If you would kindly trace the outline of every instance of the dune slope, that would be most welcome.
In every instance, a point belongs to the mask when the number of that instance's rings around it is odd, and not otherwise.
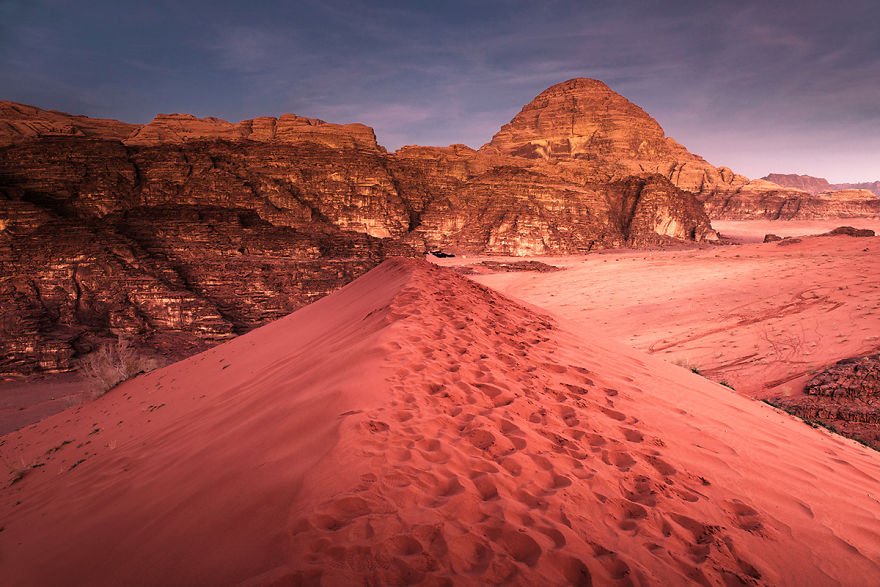
[[[603,585],[683,584],[725,585],[870,584],[880,579],[880,456],[856,444],[808,427],[773,408],[736,395],[688,371],[569,328],[444,269],[416,260],[393,259],[336,293],[281,320],[184,361],[126,383],[93,403],[64,412],[0,440],[0,455],[20,478],[0,493],[0,574],[12,584],[91,585],[501,583]]]

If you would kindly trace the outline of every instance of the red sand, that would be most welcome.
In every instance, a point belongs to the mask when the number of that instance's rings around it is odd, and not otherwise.
[[[43,377],[35,380],[9,381],[0,381],[0,435],[16,430],[26,425],[34,423],[69,407],[81,404],[88,391],[88,385],[74,374],[59,374]]]
[[[556,322],[421,260],[392,260],[336,293],[288,317],[187,360],[126,383],[93,403],[59,414],[0,440],[3,461],[35,466],[0,495],[0,574],[7,585],[89,585],[300,584],[321,580],[328,585],[424,583],[433,585],[490,583],[607,585],[684,584],[864,585],[880,583],[880,454],[810,427],[766,405],[747,399],[681,368],[607,341],[598,328]]]
[[[621,252],[583,257],[540,259],[568,270],[549,273],[504,273],[474,276],[475,280],[548,311],[582,332],[594,332],[674,362],[694,367],[715,381],[728,381],[737,391],[757,397],[799,394],[811,372],[840,359],[880,351],[880,239],[855,237],[812,237],[793,244],[768,243],[685,251]],[[443,264],[468,263],[475,259],[448,259]]]

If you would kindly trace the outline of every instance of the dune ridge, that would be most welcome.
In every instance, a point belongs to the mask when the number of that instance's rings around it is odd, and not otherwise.
[[[575,329],[442,268],[418,260],[393,258],[343,289],[280,320],[186,360],[127,383],[98,400],[0,439],[2,461],[28,463],[29,469],[0,496],[0,573],[16,584],[406,584],[482,584],[491,583],[605,585],[683,584],[724,585],[867,584],[880,579],[880,458],[876,452],[807,426],[768,406],[744,398],[685,370],[603,339],[600,331]]]

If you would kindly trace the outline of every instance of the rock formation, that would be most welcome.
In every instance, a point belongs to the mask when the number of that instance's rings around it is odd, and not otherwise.
[[[370,151],[385,151],[377,144],[375,134],[371,128],[362,124],[339,125],[327,123],[319,119],[306,118],[290,114],[284,114],[277,118],[265,117],[242,121],[235,124],[214,117],[199,118],[186,114],[162,114],[127,137],[124,142],[129,145],[154,145],[192,141],[220,140],[235,141],[243,140],[292,144],[313,143],[337,149],[358,149]]]
[[[577,161],[579,167],[598,179],[611,180],[642,173],[659,173],[682,189],[698,193],[720,189],[730,190],[747,183],[748,179],[722,167],[717,169],[666,135],[660,125],[642,109],[597,80],[577,78],[550,87],[525,106],[518,115],[501,129],[481,151],[491,153],[546,160]]]
[[[0,148],[0,307],[0,372],[64,371],[73,367],[76,359],[110,336],[123,334],[174,359],[278,318],[352,280],[391,254],[413,255],[415,251],[398,241],[373,237],[407,230],[405,211],[395,209],[391,179],[373,156],[348,157],[353,150],[333,149],[312,143],[300,145],[227,142],[171,144],[154,147],[128,147],[115,140],[51,137]]]
[[[419,254],[427,250],[514,255],[580,253],[604,247],[653,245],[717,239],[699,202],[715,218],[805,218],[880,214],[880,199],[853,190],[813,195],[760,180],[751,181],[723,167],[716,168],[678,144],[643,110],[596,80],[575,79],[550,87],[528,104],[483,147],[408,147],[387,154],[369,127],[358,124],[339,125],[288,114],[236,122],[178,114],[160,115],[144,126],[87,118],[6,102],[0,104],[0,254],[5,322],[0,340],[2,372],[67,369],[101,339],[123,332],[159,350],[199,348],[262,324],[338,287],[391,254]]]
[[[820,178],[807,175],[785,174],[772,173],[762,178],[783,187],[793,188],[811,193],[819,193],[831,191],[848,190],[867,190],[880,197],[880,181],[856,183],[849,183],[831,184],[824,178]]]
[[[67,370],[96,344],[120,333],[175,358],[266,323],[341,286],[390,255],[414,255],[428,250],[515,255],[579,253],[603,247],[661,245],[682,240],[699,241],[717,239],[697,199],[680,188],[740,183],[739,175],[713,168],[664,135],[661,128],[644,112],[597,81],[575,80],[549,89],[479,152],[462,145],[447,147],[409,147],[388,155],[369,127],[358,124],[338,125],[288,114],[233,123],[181,114],[160,115],[144,126],[92,119],[10,103],[0,104],[0,284],[3,312],[0,328],[0,373]],[[545,147],[542,160],[521,156],[523,137]],[[573,108],[568,115],[570,135],[564,136],[559,108],[567,104]]]
[[[849,437],[858,439],[880,450],[880,353],[842,360],[817,373],[805,386],[805,395],[778,400],[778,406],[808,421],[813,421],[835,430]]]
[[[845,235],[853,237],[875,237],[875,231],[870,229],[860,229],[849,226],[841,226],[819,236],[832,236]]]
[[[633,175],[660,174],[680,189],[694,193],[704,204],[711,219],[802,219],[875,216],[880,214],[880,201],[869,192],[852,190],[814,195],[807,191],[765,180],[751,180],[724,167],[715,167],[666,136],[661,126],[642,109],[597,80],[577,78],[552,86],[531,101],[480,150],[480,154],[505,157],[540,173],[568,179],[580,183],[610,183]]]
[[[140,126],[113,120],[98,119],[41,109],[36,107],[7,101],[0,101],[0,147],[23,141],[46,137],[90,137],[108,139],[123,140],[137,130]]]
[[[703,201],[708,215],[711,219],[744,220],[767,219],[772,220],[810,220],[815,219],[873,217],[880,216],[880,198],[865,190],[846,190],[825,192],[814,194],[790,188],[784,188],[758,180],[732,192],[718,191],[697,196]]]

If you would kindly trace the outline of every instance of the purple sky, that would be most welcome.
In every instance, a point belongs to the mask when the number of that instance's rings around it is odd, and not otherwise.
[[[156,1],[0,0],[0,97],[70,112],[146,123],[157,112],[184,112],[233,120],[291,112],[338,122],[361,121],[374,127],[382,145],[466,143],[477,148],[544,87],[577,76],[599,78],[652,114],[672,137],[716,165],[726,165],[754,178],[773,172],[809,173],[835,182],[880,180],[880,4],[877,0],[797,1],[606,1],[588,2],[503,0],[366,2],[321,0],[292,2]]]

